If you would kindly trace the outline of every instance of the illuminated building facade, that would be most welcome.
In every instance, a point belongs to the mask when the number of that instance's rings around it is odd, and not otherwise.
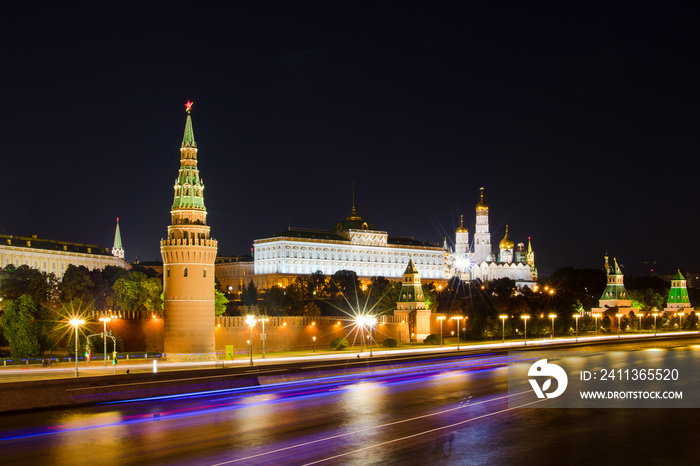
[[[460,224],[456,231],[454,252],[445,245],[448,255],[446,277],[458,276],[464,280],[478,280],[485,281],[506,278],[514,280],[519,287],[527,285],[531,287],[536,283],[537,275],[531,242],[528,237],[528,249],[526,253],[524,243],[516,245],[510,238],[508,225],[504,237],[499,244],[498,259],[492,251],[489,223],[489,207],[484,198],[484,189],[481,187],[480,198],[475,208],[475,231],[473,241],[473,251],[469,250],[469,234],[463,223],[463,216],[461,217]]]
[[[115,247],[110,254],[109,249],[93,245],[43,239],[39,238],[35,235],[30,237],[10,235],[0,235],[0,262],[3,268],[11,264],[17,267],[25,265],[43,272],[54,274],[60,280],[63,276],[68,266],[83,266],[90,270],[101,270],[108,266],[113,266],[130,269],[129,264],[124,261],[124,256],[118,225],[115,240]],[[117,245],[117,236],[119,241],[119,250],[115,249]]]
[[[687,288],[687,282],[685,278],[681,273],[679,269],[671,280],[671,287],[667,301],[667,306],[664,310],[664,312],[671,313],[683,313],[683,314],[692,312],[694,309],[689,300]]]
[[[266,287],[270,284],[279,284],[283,286],[296,276],[302,274],[309,274],[320,271],[326,275],[331,275],[340,270],[354,271],[361,278],[380,276],[397,279],[401,277],[409,260],[413,259],[415,267],[422,277],[439,281],[445,279],[445,252],[442,247],[419,241],[409,237],[392,236],[359,217],[353,205],[351,214],[343,221],[338,223],[332,231],[292,228],[265,238],[254,240],[254,273],[257,280],[256,286]]]
[[[195,359],[215,359],[215,297],[214,266],[217,250],[217,241],[210,238],[210,227],[206,225],[206,211],[203,194],[204,185],[199,175],[197,155],[198,150],[194,137],[190,110],[192,105],[188,101],[186,125],[180,152],[180,170],[174,186],[174,199],[171,211],[171,224],[168,228],[168,237],[159,242],[163,261],[164,314],[164,353],[169,360]]]

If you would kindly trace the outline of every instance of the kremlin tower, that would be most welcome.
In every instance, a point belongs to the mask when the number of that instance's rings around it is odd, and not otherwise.
[[[214,265],[217,252],[217,241],[210,238],[210,227],[206,225],[206,211],[203,194],[204,187],[197,166],[197,146],[194,137],[190,112],[192,103],[186,103],[187,116],[183,140],[180,150],[180,170],[174,186],[174,200],[171,209],[171,224],[168,228],[168,238],[160,241],[160,246],[163,263],[164,314],[164,354],[170,360],[214,359],[215,355],[215,298]]]
[[[475,263],[481,263],[485,261],[493,261],[493,258],[490,241],[489,222],[488,216],[489,208],[484,199],[484,189],[483,186],[480,190],[480,200],[476,206],[476,221],[474,239],[474,254],[472,260]]]

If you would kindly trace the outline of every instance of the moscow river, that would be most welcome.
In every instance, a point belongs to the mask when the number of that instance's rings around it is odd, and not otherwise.
[[[4,415],[0,420],[1,464],[204,464],[208,465],[261,464],[490,464],[560,465],[565,464],[698,464],[700,454],[693,438],[700,429],[698,409],[535,409],[531,395],[508,392],[508,355],[485,355],[456,358],[435,357],[432,361],[391,366],[371,373],[354,374],[335,371],[306,376],[306,380],[268,380],[266,385],[202,394],[143,400],[63,410],[52,410]],[[684,352],[700,358],[700,347],[691,344],[657,351]]]

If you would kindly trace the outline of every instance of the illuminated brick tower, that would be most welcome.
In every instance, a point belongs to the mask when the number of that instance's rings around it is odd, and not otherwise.
[[[206,225],[206,212],[203,195],[204,188],[197,166],[197,146],[194,137],[190,112],[192,103],[188,101],[186,124],[180,154],[180,170],[174,186],[174,200],[171,210],[171,224],[168,228],[168,237],[160,242],[163,265],[164,307],[164,354],[170,360],[192,360],[213,359],[215,355],[215,298],[214,265],[217,252],[217,241],[210,238],[210,227]]]
[[[431,312],[427,307],[426,301],[423,292],[420,276],[411,257],[403,276],[402,286],[394,315],[407,317],[410,323],[411,341],[421,341],[427,337],[430,333],[430,318]]]

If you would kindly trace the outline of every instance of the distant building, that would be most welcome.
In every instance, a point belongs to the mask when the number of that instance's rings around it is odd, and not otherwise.
[[[683,314],[693,312],[693,307],[690,303],[687,288],[687,283],[685,278],[681,273],[679,269],[671,281],[671,287],[667,301],[667,306],[664,310],[664,312],[671,313],[681,313]]]
[[[380,276],[397,279],[401,277],[407,264],[412,258],[416,268],[424,278],[445,281],[445,251],[440,247],[408,237],[393,236],[377,228],[371,223],[364,220],[357,214],[354,205],[351,212],[344,221],[338,222],[333,230],[321,230],[292,228],[254,241],[254,272],[256,285],[266,288],[274,284],[285,286],[298,275],[309,274],[320,271],[326,275],[332,275],[341,270],[352,270],[362,279]]]
[[[444,247],[448,254],[446,277],[457,276],[464,280],[477,280],[486,281],[504,278],[509,278],[515,281],[519,288],[527,285],[531,287],[536,284],[537,274],[531,242],[528,237],[528,249],[526,253],[524,243],[520,243],[516,246],[509,236],[509,228],[507,224],[505,235],[499,244],[498,259],[492,251],[489,223],[489,207],[484,198],[484,189],[481,188],[480,199],[475,208],[475,231],[473,239],[473,247],[471,252],[469,246],[469,234],[468,229],[464,227],[462,215],[460,219],[460,225],[456,230],[454,250],[450,250],[446,240]]]
[[[410,341],[421,341],[427,337],[430,333],[430,322],[431,310],[428,309],[422,287],[420,275],[411,258],[404,272],[402,282],[402,286],[397,303],[397,310],[394,311],[394,315],[405,318],[409,323]]]
[[[638,308],[631,307],[631,300],[624,286],[624,276],[615,258],[613,259],[614,263],[614,268],[609,265],[607,252],[605,258],[605,267],[607,279],[606,287],[599,301],[599,308],[592,308],[591,313],[599,313],[609,317],[613,328],[617,326],[616,314],[620,313],[626,316],[633,311],[635,315],[639,312]]]
[[[85,267],[89,270],[101,270],[108,266],[115,266],[123,268],[131,268],[124,260],[123,248],[120,255],[111,254],[109,249],[94,245],[44,239],[40,239],[35,235],[30,237],[9,235],[0,235],[0,258],[3,267],[10,265],[17,267],[25,265],[47,273],[53,273],[60,281],[69,265]],[[118,238],[121,249],[121,241],[118,224],[114,243]]]

